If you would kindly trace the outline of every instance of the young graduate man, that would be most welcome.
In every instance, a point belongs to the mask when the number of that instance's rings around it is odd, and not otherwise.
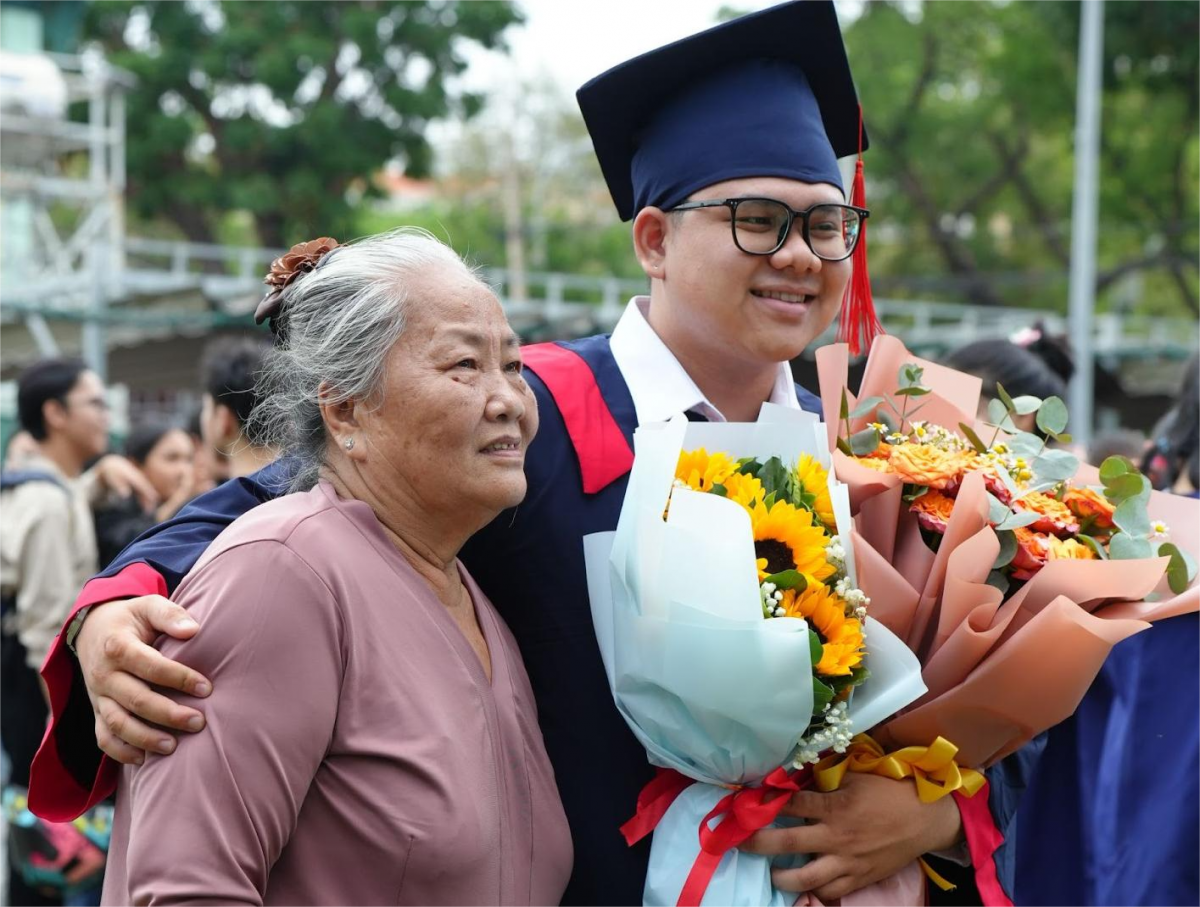
[[[522,649],[574,841],[576,866],[564,903],[640,904],[648,844],[627,848],[618,832],[653,770],[613,704],[594,636],[587,598],[582,536],[615,528],[632,458],[633,428],[684,410],[694,419],[754,420],[763,401],[818,410],[816,396],[793,385],[787,363],[824,331],[838,313],[851,277],[850,258],[866,212],[846,206],[836,158],[860,150],[859,109],[833,5],[804,0],[738,19],[626,62],[586,84],[577,95],[620,216],[633,220],[634,251],[651,281],[650,295],[632,300],[612,336],[524,348],[527,373],[540,407],[541,429],[526,458],[528,495],[468,543],[461,558],[508,622]],[[203,696],[209,680],[165,659],[147,645],[160,631],[185,638],[197,629],[180,609],[164,600],[223,525],[276,492],[288,466],[284,459],[252,476],[217,489],[127,551],[110,576],[93,579],[80,595],[79,608],[111,602],[68,624],[68,642],[76,631],[79,662],[59,650],[44,669],[59,718],[39,753],[32,802],[44,815],[71,815],[111,788],[115,763],[98,766],[91,728],[107,754],[123,761],[142,759],[142,749],[170,752],[175,740],[150,724],[186,731],[202,727],[202,715],[152,691],[145,681]],[[819,820],[806,828],[761,831],[748,845],[762,853],[811,852],[819,856],[802,869],[777,872],[777,885],[833,898],[885,876],[924,853],[961,847],[964,830],[976,856],[976,826],[994,835],[990,817],[962,814],[950,798],[923,806],[908,783],[860,775],[839,793],[798,793],[784,812]]]

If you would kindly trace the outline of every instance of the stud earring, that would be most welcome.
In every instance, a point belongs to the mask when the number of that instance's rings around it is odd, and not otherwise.
[[[352,437],[347,437],[344,442],[344,446],[347,451],[353,450],[355,443],[355,439]]]

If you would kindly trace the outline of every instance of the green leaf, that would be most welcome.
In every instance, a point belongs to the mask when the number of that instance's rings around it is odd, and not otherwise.
[[[1081,532],[1076,538],[1083,544],[1092,549],[1102,561],[1109,559],[1109,554],[1105,547],[1099,540],[1092,536]]]
[[[996,391],[1007,412],[1013,414],[1016,410],[1013,401],[1000,382],[996,382]]]
[[[988,418],[988,422],[1006,431],[1015,433],[1017,429],[1008,414],[1003,402],[997,399],[993,399],[989,401],[987,410]]]
[[[1102,482],[1107,485],[1119,477],[1125,475],[1130,472],[1130,466],[1128,462],[1125,458],[1118,456],[1110,456],[1104,460],[1099,469],[1099,475]]]
[[[850,436],[849,445],[854,455],[861,456],[867,455],[878,449],[880,442],[879,432],[873,428],[867,428]]]
[[[793,569],[789,569],[766,577],[763,581],[773,583],[779,589],[784,590],[797,589],[802,591],[808,585],[804,575]]]
[[[758,477],[761,482],[766,493],[775,493],[777,498],[788,499],[789,484],[790,480],[789,471],[778,457],[770,457],[759,472]]]
[[[762,468],[762,464],[756,459],[752,457],[739,459],[738,464],[737,472],[753,477],[757,477]]]
[[[859,402],[849,413],[849,418],[854,419],[870,414],[874,408],[878,406],[884,402],[884,398],[880,396],[871,396]]]
[[[1028,511],[1013,512],[994,528],[1001,530],[1012,530],[1026,526],[1038,521],[1041,517],[1039,513]]]
[[[812,679],[813,685],[813,715],[819,715],[823,714],[825,705],[832,701],[836,691],[813,675]]]
[[[895,433],[898,429],[899,425],[895,419],[886,409],[880,408],[877,413],[877,417],[880,422],[887,426],[889,433]]]
[[[1139,539],[1145,539],[1152,531],[1147,511],[1148,496],[1139,495],[1125,500],[1118,504],[1113,515],[1113,522],[1125,533]]]
[[[925,387],[919,386],[913,386],[900,388],[895,392],[897,396],[913,396],[911,397],[922,396],[931,393],[931,389]]]
[[[1000,530],[996,533],[1000,543],[1000,548],[992,568],[997,570],[1010,564],[1017,552],[1018,546],[1015,533],[1008,530]]]
[[[987,447],[979,437],[972,427],[961,421],[958,426],[963,435],[972,445],[978,453],[986,453]]]
[[[845,439],[839,437],[836,441],[837,449],[847,456],[853,456],[853,452]]]
[[[808,631],[809,636],[810,656],[810,663],[814,666],[818,664],[823,654],[823,645],[818,634],[810,627]]]
[[[1159,556],[1169,556],[1170,560],[1167,569],[1168,584],[1172,592],[1179,594],[1184,592],[1195,575],[1195,566],[1194,561],[1190,570],[1184,552],[1175,545],[1169,542],[1160,545],[1157,552]]]
[[[1124,532],[1121,532],[1113,536],[1109,544],[1109,553],[1112,560],[1130,559],[1143,559],[1152,557],[1154,553],[1153,547],[1146,538],[1136,538]]]
[[[1044,441],[1038,436],[1029,432],[1018,432],[1009,439],[1007,444],[1014,455],[1027,458],[1038,456],[1045,446]]]
[[[1035,476],[1041,481],[1059,482],[1072,478],[1079,469],[1079,459],[1069,451],[1061,450],[1047,450],[1034,459],[1032,466]]]
[[[908,388],[920,385],[921,380],[923,376],[923,369],[914,363],[909,363],[901,366],[898,375],[897,383],[900,388]]]
[[[1137,473],[1129,473],[1120,475],[1105,484],[1104,495],[1111,503],[1118,504],[1145,494],[1149,489],[1149,482],[1145,477]]]
[[[1073,435],[1066,433],[1059,433],[1052,436],[1056,441],[1062,444],[1069,444],[1074,440]]]
[[[723,497],[727,497],[728,495],[727,488],[723,485],[715,482],[710,491],[710,493]]]
[[[1037,411],[1036,422],[1039,428],[1048,433],[1056,433],[1064,431],[1068,422],[1068,411],[1065,403],[1058,396],[1051,396],[1045,400]]]
[[[903,497],[903,501],[910,504],[919,498],[923,496],[930,490],[928,486],[918,485],[906,485],[904,486],[905,490]]]
[[[846,420],[849,416],[849,406],[846,388],[843,388],[841,393],[840,410],[840,420]]]
[[[989,511],[988,520],[994,524],[998,524],[1004,521],[1011,513],[1010,508],[1003,503],[991,493],[987,492]]]
[[[1002,572],[998,570],[992,570],[989,574],[986,580],[986,584],[998,589],[1005,595],[1008,591],[1010,584],[1008,577]]]
[[[1043,402],[1039,397],[1028,395],[1023,395],[1015,398],[1011,401],[1013,411],[1019,415],[1025,415],[1036,412]]]

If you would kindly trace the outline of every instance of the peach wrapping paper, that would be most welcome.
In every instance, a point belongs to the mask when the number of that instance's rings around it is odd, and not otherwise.
[[[985,582],[1000,545],[987,520],[987,496],[981,473],[965,478],[937,554],[922,542],[918,525],[901,500],[901,479],[863,467],[835,450],[833,457],[837,479],[848,484],[856,529],[852,540],[862,589],[872,598],[871,614],[907,642],[921,661],[928,694],[873,732],[884,746],[925,745],[940,734],[960,747],[960,763],[984,768],[1018,749],[1032,737],[1072,715],[1115,643],[1149,627],[1149,622],[1200,609],[1200,583],[1177,595],[1170,592],[1165,577],[1166,558],[1113,561],[1051,561],[1008,600]],[[883,336],[873,346],[858,395],[847,394],[850,402],[870,396],[893,396],[900,366],[914,361],[925,368],[924,383],[934,391],[918,400],[930,402],[917,417],[954,430],[960,421],[975,425],[981,381],[911,355],[897,338]],[[1200,560],[1200,502],[1155,492],[1148,507],[1152,519],[1162,519],[1170,529],[1170,540]],[[833,345],[816,352],[821,393],[831,448],[836,441],[842,387],[846,387],[848,356],[845,345]],[[1084,465],[1077,474],[1077,483],[1099,485],[1097,469]],[[869,418],[852,419],[851,431],[861,430]]]

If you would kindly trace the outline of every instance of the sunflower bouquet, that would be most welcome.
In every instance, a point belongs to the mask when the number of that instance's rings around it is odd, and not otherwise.
[[[912,356],[896,338],[881,337],[873,347],[857,398],[846,389],[847,350],[836,345],[817,352],[828,439],[839,478],[845,482],[864,545],[859,551],[859,576],[878,603],[871,613],[904,640],[921,661],[927,693],[880,730],[880,739],[895,744],[925,741],[938,734],[954,740],[965,763],[984,767],[1002,758],[1073,712],[1114,644],[1159,619],[1197,610],[1196,556],[1200,549],[1200,505],[1150,491],[1149,482],[1126,461],[1113,457],[1095,470],[1066,449],[1068,410],[1059,398],[1010,397],[1002,388],[977,420],[981,380]]]
[[[855,552],[847,489],[832,478],[824,428],[815,416],[767,406],[757,423],[690,423],[682,417],[636,431],[634,461],[617,530],[584,538],[594,627],[616,705],[660,773],[638,800],[636,817],[622,829],[630,843],[653,832],[644,903],[790,904],[796,898],[771,886],[771,860],[736,848],[753,831],[742,820],[753,814],[761,828],[773,822],[789,791],[800,789],[821,753],[845,749],[851,739],[923,695],[919,664],[901,640],[867,614],[868,601],[855,580]]]

